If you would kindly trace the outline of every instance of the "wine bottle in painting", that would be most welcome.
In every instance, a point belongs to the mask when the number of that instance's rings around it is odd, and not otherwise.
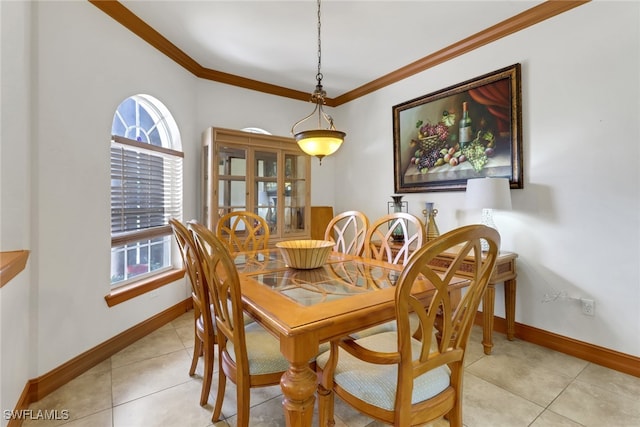
[[[463,147],[467,144],[471,142],[472,138],[472,121],[469,115],[467,102],[463,102],[463,114],[461,119],[459,122],[459,142],[461,147]]]

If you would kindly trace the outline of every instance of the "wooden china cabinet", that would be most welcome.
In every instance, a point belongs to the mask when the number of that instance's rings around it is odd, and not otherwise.
[[[311,168],[310,157],[302,152],[293,138],[275,136],[221,128],[212,127],[205,130],[202,135],[203,147],[202,159],[203,181],[202,189],[203,213],[202,222],[213,230],[219,217],[231,211],[248,210],[265,218],[270,228],[270,244],[285,240],[310,238],[310,183]]]

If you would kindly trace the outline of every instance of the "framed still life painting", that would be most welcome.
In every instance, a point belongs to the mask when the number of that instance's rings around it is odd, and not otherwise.
[[[473,79],[403,103],[393,107],[394,157],[394,181],[396,193],[465,190],[467,179],[483,177],[496,177],[509,178],[511,188],[522,188],[523,183],[522,162],[522,149],[520,64],[516,64]]]

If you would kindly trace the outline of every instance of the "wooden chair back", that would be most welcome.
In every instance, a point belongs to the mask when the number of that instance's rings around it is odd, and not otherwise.
[[[334,216],[328,224],[325,232],[324,239],[335,242],[334,251],[358,256],[361,255],[364,248],[364,241],[367,230],[369,227],[369,220],[364,213],[357,211],[347,211]]]
[[[495,229],[481,225],[471,225],[456,229],[418,250],[408,262],[399,279],[396,291],[396,315],[398,326],[399,373],[395,415],[398,425],[406,425],[407,414],[434,414],[434,404],[438,398],[415,405],[411,403],[414,379],[426,372],[440,366],[447,366],[451,371],[450,387],[444,392],[444,396],[451,395],[449,399],[451,425],[462,425],[462,383],[464,354],[480,302],[492,274],[500,246],[500,236]],[[449,287],[464,262],[472,259],[474,275],[460,302],[456,305],[451,301]],[[435,291],[429,304],[425,305],[411,293],[420,275],[434,284]],[[410,320],[411,312],[417,313],[421,334],[417,339],[422,343],[420,357],[414,360],[411,349],[412,331]],[[444,273],[430,266],[433,260],[439,253],[457,251],[456,257]],[[483,254],[481,247],[481,240],[489,242],[489,250]]]
[[[178,244],[187,276],[191,284],[193,304],[194,304],[194,315],[198,316],[203,313],[210,313],[209,304],[210,304],[208,290],[205,280],[205,276],[196,243],[191,233],[186,226],[172,217],[169,222],[173,230],[174,236]],[[211,316],[205,316],[204,323],[206,327],[211,326],[210,330],[213,331],[213,325]]]
[[[322,423],[333,418],[332,397],[325,391],[332,389],[346,402],[361,412],[390,424],[399,426],[420,425],[446,415],[451,426],[462,426],[462,397],[463,361],[469,336],[480,301],[492,274],[498,253],[500,237],[495,229],[482,225],[469,225],[449,232],[419,248],[405,265],[396,285],[395,299],[396,303],[395,309],[397,332],[388,332],[357,340],[346,338],[332,342],[331,355],[322,372],[319,391]],[[358,398],[339,386],[340,379],[333,383],[333,372],[340,363],[339,355],[343,350],[363,361],[386,366],[395,365],[397,374],[386,379],[396,385],[395,398],[389,397],[392,408],[384,408]],[[454,276],[464,262],[471,262],[473,275],[463,297],[457,305],[451,302],[450,285],[453,280],[461,280]],[[434,385],[420,379],[438,369],[440,378],[449,382],[441,385],[442,390],[429,398],[416,402],[414,398],[430,391],[415,390],[421,382],[428,389]],[[454,260],[444,272],[431,266],[432,260],[442,252],[458,252]],[[424,287],[425,279],[432,283],[435,289],[429,302],[416,298],[416,291]],[[374,351],[359,344],[372,343],[385,339],[388,351]],[[419,321],[418,332],[412,331],[410,316],[416,316]],[[480,246],[482,238],[489,243],[489,250],[483,253]],[[370,384],[374,389],[381,384]]]
[[[424,225],[421,219],[411,214],[403,212],[398,212],[385,215],[374,221],[368,229],[365,237],[364,246],[364,256],[370,258],[396,264],[405,264],[411,255],[426,242],[426,233]],[[394,239],[394,231],[398,228],[402,231],[402,239]]]
[[[214,323],[211,313],[209,295],[202,264],[196,243],[190,230],[177,219],[171,218],[169,222],[178,245],[186,272],[191,285],[194,316],[194,347],[191,366],[189,371],[189,375],[194,375],[200,355],[204,355],[204,373],[200,401],[203,406],[207,403],[212,380],[214,359],[214,348],[216,337]]]
[[[190,222],[189,227],[194,232],[201,256],[205,261],[204,274],[208,284],[211,303],[214,307],[215,320],[219,331],[219,345],[222,351],[226,351],[226,345],[232,345],[238,357],[237,366],[248,371],[246,355],[246,347],[244,333],[244,324],[240,285],[238,273],[234,263],[230,256],[228,246],[207,228],[198,223]]]
[[[234,211],[226,214],[219,218],[216,227],[216,236],[223,241],[231,252],[251,251],[267,249],[269,244],[270,232],[268,224],[264,218],[252,212],[246,211]]]
[[[288,367],[288,361],[280,354],[278,341],[259,325],[254,322],[246,324],[244,315],[239,275],[227,245],[210,230],[197,222],[192,221],[187,224],[194,234],[200,256],[204,263],[204,275],[209,288],[210,300],[214,308],[215,323],[217,331],[219,370],[224,373],[219,379],[217,395],[212,420],[217,421],[220,416],[225,391],[226,377],[236,384],[238,411],[237,420],[238,426],[248,426],[249,415],[250,388],[279,384],[282,374]],[[250,359],[245,328],[251,328],[251,339],[257,341],[251,344],[261,346],[258,350],[261,360],[250,365]]]

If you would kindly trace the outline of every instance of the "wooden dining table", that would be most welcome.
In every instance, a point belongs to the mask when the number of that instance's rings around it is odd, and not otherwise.
[[[394,319],[395,284],[400,275],[402,266],[339,253],[331,253],[323,267],[309,270],[300,270],[288,268],[278,249],[246,253],[240,252],[233,255],[240,279],[243,298],[243,308],[258,322],[279,339],[281,352],[289,362],[289,368],[283,375],[280,383],[284,398],[283,407],[287,426],[295,427],[311,426],[317,385],[316,373],[309,366],[318,354],[321,344],[332,340]],[[414,284],[414,293],[428,303],[434,287],[426,279]],[[451,291],[458,291],[469,284],[468,278],[462,277],[451,284]]]

